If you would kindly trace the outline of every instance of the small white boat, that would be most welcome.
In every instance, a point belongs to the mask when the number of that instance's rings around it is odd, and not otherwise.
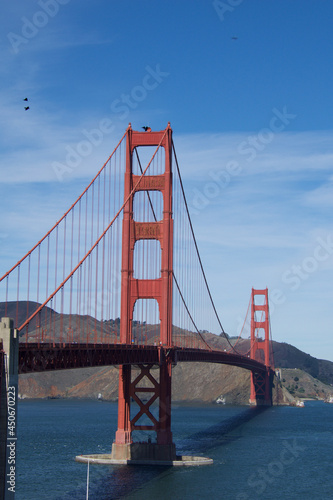
[[[225,404],[226,402],[225,398],[224,398],[222,394],[221,396],[217,398],[216,403],[219,404]]]
[[[295,400],[297,401],[294,401],[290,403],[289,402],[289,406],[296,407],[303,407],[305,406],[304,401],[300,400]]]

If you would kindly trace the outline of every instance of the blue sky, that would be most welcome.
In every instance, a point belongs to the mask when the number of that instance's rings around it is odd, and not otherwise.
[[[157,130],[163,129],[170,120],[193,222],[207,275],[225,329],[232,334],[237,333],[246,311],[251,289],[268,287],[271,297],[271,318],[273,339],[290,343],[317,357],[333,360],[332,309],[333,232],[332,209],[333,179],[332,80],[333,4],[328,0],[284,0],[265,2],[261,0],[177,1],[50,0],[30,1],[17,0],[2,6],[0,50],[2,63],[0,69],[0,162],[1,176],[0,275],[6,272],[62,215],[75,200],[110,154],[130,121],[135,130],[146,124]],[[69,164],[69,153],[80,150],[80,144],[89,138],[91,149]],[[30,109],[24,112],[23,97],[28,97]],[[59,165],[65,165],[67,171],[59,171]]]

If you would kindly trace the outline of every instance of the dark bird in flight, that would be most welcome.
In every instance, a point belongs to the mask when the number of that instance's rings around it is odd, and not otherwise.
[[[151,132],[151,127],[147,126],[143,126],[142,128],[143,128],[145,132]]]
[[[28,101],[28,98],[25,98],[22,100],[27,101]]]
[[[238,37],[232,36],[234,37],[231,37],[232,40],[238,40]]]
[[[28,110],[30,109],[29,106],[28,106],[23,109]]]

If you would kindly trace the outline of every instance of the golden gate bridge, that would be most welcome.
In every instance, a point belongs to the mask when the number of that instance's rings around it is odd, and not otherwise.
[[[273,362],[270,340],[268,291],[252,289],[250,302],[251,320],[251,341],[248,353],[238,352],[237,343],[231,343],[220,321],[203,267],[190,216],[170,125],[160,131],[134,131],[130,125],[108,159],[84,191],[60,219],[34,247],[0,279],[1,316],[11,332],[16,330],[19,337],[18,354],[18,372],[22,373],[92,366],[119,365],[118,427],[113,445],[111,459],[117,461],[145,460],[150,459],[173,461],[176,457],[171,428],[171,388],[172,366],[179,362],[208,362],[235,365],[251,371],[251,403],[270,405],[272,401]],[[147,445],[135,443],[135,431],[156,432],[156,443]],[[224,336],[228,347],[221,349],[212,346],[205,332]],[[2,391],[5,369],[6,351],[1,343]],[[157,418],[152,411],[153,404],[158,404],[159,412]],[[139,375],[133,375],[133,366],[139,369]]]

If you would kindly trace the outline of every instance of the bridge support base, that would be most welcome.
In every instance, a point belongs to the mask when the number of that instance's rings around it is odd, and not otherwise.
[[[164,458],[163,460],[159,455],[154,457],[154,452],[151,453],[151,450],[147,450],[148,454],[146,458],[142,458],[122,459],[115,459],[112,454],[78,455],[75,459],[77,462],[104,465],[150,465],[157,466],[155,465],[164,466],[196,466],[213,464],[213,460],[205,457],[187,456],[176,456],[172,459]],[[140,450],[140,455],[142,455],[143,449]]]
[[[121,444],[113,443],[111,457],[114,460],[125,461],[149,461],[147,462],[156,461],[173,461],[177,459],[175,443],[163,445],[154,443],[141,443]]]

